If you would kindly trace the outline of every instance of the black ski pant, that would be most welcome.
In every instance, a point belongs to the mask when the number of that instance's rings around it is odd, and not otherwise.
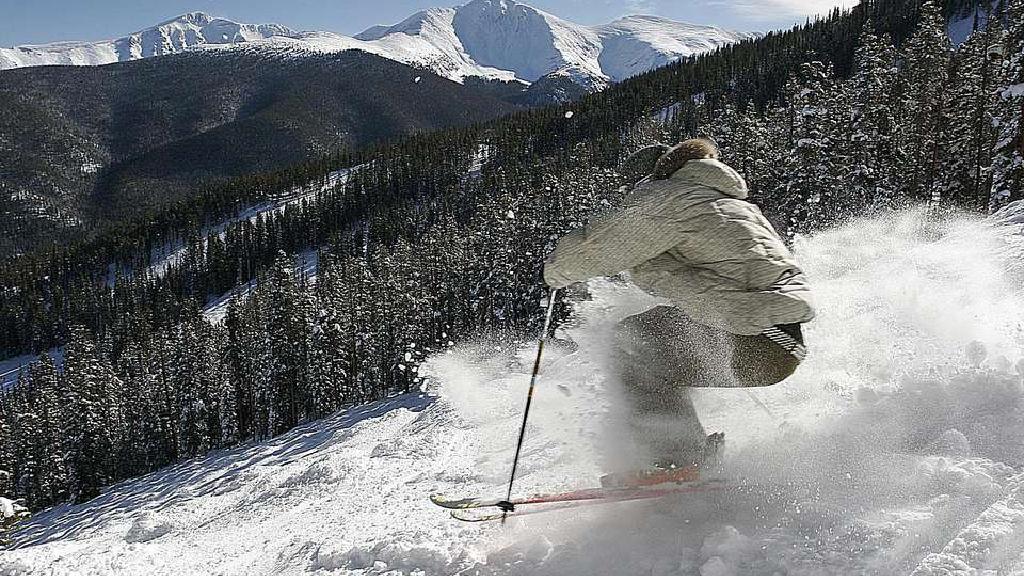
[[[615,336],[613,357],[630,409],[630,424],[637,441],[657,464],[681,466],[701,463],[705,449],[706,435],[690,397],[691,389],[699,387],[757,387],[775,384],[790,376],[800,363],[798,357],[764,335],[752,336],[738,335],[697,323],[679,309],[671,306],[660,306],[621,321]],[[799,325],[780,327],[802,343]]]

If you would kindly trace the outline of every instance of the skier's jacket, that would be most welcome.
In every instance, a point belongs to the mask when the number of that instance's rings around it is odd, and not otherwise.
[[[743,177],[726,165],[715,159],[690,160],[669,178],[642,183],[627,197],[624,208],[598,218],[561,239],[544,268],[545,279],[551,287],[560,287],[594,277],[612,275],[628,270],[635,284],[652,294],[667,298],[695,321],[741,335],[757,335],[776,325],[796,324],[810,321],[814,315],[808,284],[797,262],[758,207],[746,201],[748,189]]]

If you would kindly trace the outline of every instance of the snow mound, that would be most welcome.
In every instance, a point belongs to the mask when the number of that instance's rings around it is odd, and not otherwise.
[[[134,521],[125,535],[125,542],[132,543],[148,542],[172,532],[175,528],[172,522],[156,513],[150,512],[144,512],[139,518]]]
[[[535,347],[482,339],[456,346],[422,368],[432,381],[431,390],[358,407],[260,444],[222,451],[111,487],[93,502],[41,512],[15,535],[17,545],[0,562],[26,573],[81,574],[367,575],[712,576],[891,574],[1024,574],[1024,384],[1018,367],[1024,357],[1024,295],[1022,291],[1020,228],[975,217],[937,218],[915,211],[862,219],[798,241],[795,249],[817,291],[819,317],[806,328],[810,357],[793,378],[780,385],[758,390],[701,389],[695,398],[709,430],[726,432],[725,477],[734,480],[730,489],[642,502],[595,505],[513,519],[506,527],[458,523],[426,500],[430,493],[489,497],[503,495]],[[645,461],[624,432],[618,386],[604,365],[609,337],[617,322],[657,303],[627,283],[591,281],[592,299],[577,303],[574,317],[557,332],[578,344],[547,350],[516,482],[517,494],[593,485],[605,469]],[[139,546],[124,546],[124,535],[139,519],[139,509],[174,519],[174,529]]]
[[[5,498],[0,497],[0,521],[11,521],[20,518],[27,517],[28,513],[28,509],[20,502]]]
[[[1005,225],[1024,225],[1024,200],[1018,200],[1005,206],[991,216],[993,220]]]

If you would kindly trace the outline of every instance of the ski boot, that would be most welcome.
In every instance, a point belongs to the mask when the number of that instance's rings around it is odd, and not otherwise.
[[[601,486],[605,488],[637,488],[672,483],[678,484],[698,481],[700,477],[699,469],[695,465],[681,466],[668,465],[659,462],[640,470],[607,474],[600,478]]]
[[[650,466],[640,470],[606,474],[599,479],[603,488],[631,488],[653,486],[664,484],[677,484],[697,482],[707,475],[713,476],[721,467],[724,444],[724,433],[718,432],[707,436],[701,455],[700,462],[681,465],[671,461],[657,461]]]

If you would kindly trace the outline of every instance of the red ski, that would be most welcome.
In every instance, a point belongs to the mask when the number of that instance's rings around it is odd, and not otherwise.
[[[515,498],[510,501],[475,498],[453,499],[440,494],[431,496],[431,501],[438,506],[457,511],[487,508],[496,508],[500,510],[511,508],[510,516],[545,512],[566,507],[567,506],[536,508],[531,508],[527,511],[519,512],[515,509],[521,506],[549,504],[571,504],[616,502],[657,498],[673,495],[718,490],[727,485],[722,481],[696,481],[692,482],[641,486],[587,488],[557,493],[536,494],[520,498]],[[477,516],[453,513],[453,517],[465,521],[478,522],[501,518],[504,512]]]

